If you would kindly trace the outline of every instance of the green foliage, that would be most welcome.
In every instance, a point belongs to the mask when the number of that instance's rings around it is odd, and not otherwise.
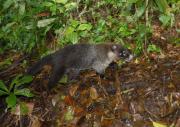
[[[20,111],[21,115],[27,115],[29,111],[29,110],[26,104],[22,102],[20,104]]]
[[[168,13],[170,14],[161,14],[159,17],[159,19],[163,25],[164,26],[171,26],[172,27],[175,21],[175,18],[173,13]]]
[[[64,75],[59,82],[62,83],[67,83],[68,81],[68,76],[66,75]]]
[[[161,49],[155,45],[153,44],[149,44],[147,50],[149,52],[155,52],[160,53],[161,51]]]
[[[155,2],[157,5],[159,9],[162,13],[167,13],[169,7],[167,1],[165,0],[155,0]]]
[[[61,42],[67,43],[69,42],[73,44],[76,44],[79,40],[80,37],[86,37],[87,35],[87,33],[90,29],[91,31],[92,25],[89,23],[84,23],[80,24],[80,22],[75,20],[73,20],[69,23],[71,24],[63,30],[64,32],[64,36],[61,35],[62,31],[60,30],[56,32],[58,35],[58,40]]]
[[[0,69],[4,68],[4,67],[12,64],[12,59],[8,58],[4,60],[5,61],[0,62]]]
[[[82,41],[97,43],[108,41],[120,42],[120,43],[128,45],[129,41],[131,42],[135,42],[136,46],[135,52],[139,54],[141,53],[144,46],[145,38],[148,39],[151,35],[152,31],[148,31],[151,26],[151,20],[154,15],[149,16],[146,22],[144,22],[146,11],[150,10],[158,13],[160,22],[162,22],[163,26],[173,26],[174,20],[174,15],[180,11],[179,6],[180,4],[178,0],[157,0],[153,1],[149,0],[148,2],[140,0],[103,0],[99,1],[91,0],[80,1],[68,0],[8,0],[4,1],[1,1],[0,10],[0,53],[7,49],[15,49],[20,51],[29,52],[35,47],[42,47],[48,36],[47,36],[49,31],[59,46],[71,43],[71,44],[75,44]],[[145,30],[139,28],[141,24]]]
[[[16,105],[17,101],[17,96],[33,97],[33,95],[28,88],[18,88],[24,84],[28,83],[32,81],[32,76],[26,75],[28,76],[25,76],[19,75],[15,77],[12,81],[9,87],[8,87],[4,84],[2,80],[0,80],[0,96],[6,96],[6,100],[5,98],[7,105],[8,108],[12,108]]]

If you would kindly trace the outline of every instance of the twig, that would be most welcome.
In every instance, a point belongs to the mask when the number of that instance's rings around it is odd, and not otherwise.
[[[23,60],[29,56],[30,55],[25,55],[24,57],[15,62],[11,65],[9,66],[11,67],[7,67],[9,68],[4,71],[0,72],[0,75],[4,75],[2,74],[6,73],[10,71],[19,65]]]
[[[83,9],[79,14],[78,16],[80,19],[81,21],[81,16],[87,12],[89,11],[86,10],[87,8],[86,4]]]
[[[148,19],[149,21],[148,14],[148,6],[149,0],[146,0],[145,3],[145,24],[147,28],[148,24]],[[147,37],[147,31],[145,34],[145,39],[144,48],[144,52],[146,59],[147,57],[147,51],[146,53],[147,47],[147,42],[148,44]]]
[[[115,83],[117,90],[116,95],[118,103],[118,105],[121,104],[123,104],[123,100],[121,94],[120,82],[118,72],[116,70],[115,75]]]

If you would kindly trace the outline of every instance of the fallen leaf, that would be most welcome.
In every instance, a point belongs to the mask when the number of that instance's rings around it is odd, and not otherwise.
[[[98,94],[96,89],[93,87],[91,87],[90,90],[90,97],[95,100],[96,99],[98,98]]]
[[[154,127],[166,127],[168,126],[163,123],[157,122],[152,121],[154,122],[152,122]]]
[[[73,106],[69,106],[67,109],[67,112],[65,113],[65,117],[64,117],[66,121],[69,121],[73,119],[74,117],[74,111],[72,107]]]
[[[65,96],[64,101],[67,105],[74,105],[74,101],[71,96]]]
[[[69,91],[69,93],[71,96],[75,96],[74,95],[76,92],[79,86],[80,85],[75,85],[71,87]]]

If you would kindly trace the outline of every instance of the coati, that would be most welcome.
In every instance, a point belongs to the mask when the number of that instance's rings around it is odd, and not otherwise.
[[[48,55],[43,58],[30,68],[27,72],[29,74],[34,75],[40,71],[44,65],[50,65],[52,66],[52,70],[48,84],[48,87],[51,89],[59,80],[64,74],[69,72],[72,73],[77,74],[82,70],[89,69],[93,69],[98,73],[102,74],[111,62],[121,59],[125,59],[123,60],[130,61],[133,57],[133,56],[130,51],[119,44],[107,43],[105,44],[95,44],[97,45],[91,44],[81,44],[69,45],[60,50],[59,50],[52,54]]]

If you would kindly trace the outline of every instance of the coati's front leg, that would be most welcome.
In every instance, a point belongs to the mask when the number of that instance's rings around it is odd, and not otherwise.
[[[64,75],[65,71],[65,67],[61,66],[62,67],[57,67],[59,68],[55,67],[53,69],[48,83],[48,88],[51,89],[55,86],[62,77]]]

